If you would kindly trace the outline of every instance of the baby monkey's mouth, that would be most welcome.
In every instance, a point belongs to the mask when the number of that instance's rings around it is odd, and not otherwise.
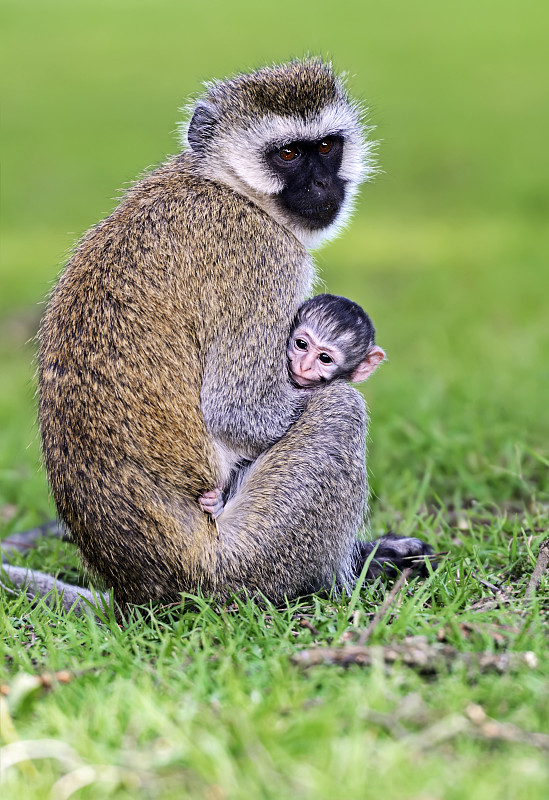
[[[300,388],[315,388],[320,386],[327,382],[325,378],[309,379],[295,374],[291,374],[291,378],[295,385]]]

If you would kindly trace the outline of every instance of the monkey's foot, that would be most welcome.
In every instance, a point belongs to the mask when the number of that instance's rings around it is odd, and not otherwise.
[[[204,493],[198,500],[199,505],[204,512],[210,514],[214,520],[221,514],[224,508],[223,495],[222,489],[219,487],[214,488],[214,489]]]
[[[389,533],[371,542],[359,541],[355,542],[354,559],[354,572],[359,575],[366,561],[375,547],[375,552],[367,572],[366,579],[374,579],[378,574],[383,573],[391,577],[408,567],[412,567],[416,574],[426,577],[429,573],[426,562],[429,561],[432,568],[436,570],[436,562],[433,557],[433,548],[425,542],[414,537],[402,537]]]

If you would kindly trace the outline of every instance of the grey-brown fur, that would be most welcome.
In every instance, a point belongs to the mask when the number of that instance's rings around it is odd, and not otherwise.
[[[349,586],[358,567],[354,538],[363,521],[366,493],[364,457],[367,412],[356,390],[338,381],[307,396],[290,384],[286,363],[286,341],[295,312],[309,290],[313,273],[312,261],[299,238],[299,226],[285,226],[268,212],[270,201],[250,186],[244,196],[229,170],[216,182],[204,164],[204,149],[197,140],[209,132],[199,113],[189,134],[192,146],[135,185],[112,215],[85,234],[51,297],[40,332],[39,413],[45,464],[57,507],[90,570],[113,588],[116,602],[177,601],[182,590],[224,597],[231,591],[261,592],[275,602],[338,583]],[[254,128],[264,109],[304,119],[344,92],[329,67],[314,60],[263,70],[242,80],[229,106],[234,115],[234,97],[241,97],[238,113],[242,128]],[[226,480],[240,458],[256,459],[216,523],[199,509],[197,497]],[[209,105],[214,95],[230,97],[232,82],[210,89]]]

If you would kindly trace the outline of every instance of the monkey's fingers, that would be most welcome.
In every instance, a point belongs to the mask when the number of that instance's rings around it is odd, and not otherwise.
[[[224,506],[222,490],[220,488],[216,488],[205,493],[197,500],[203,512],[211,514],[212,518],[215,519],[220,515],[223,510]]]

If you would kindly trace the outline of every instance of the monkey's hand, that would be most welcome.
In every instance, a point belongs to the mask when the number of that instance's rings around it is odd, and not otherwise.
[[[221,514],[224,508],[223,495],[222,488],[217,487],[212,490],[206,492],[197,500],[203,512],[211,514],[212,518],[215,519]]]

